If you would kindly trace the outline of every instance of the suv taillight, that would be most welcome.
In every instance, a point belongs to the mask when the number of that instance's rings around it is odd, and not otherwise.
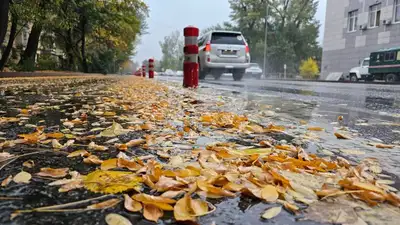
[[[210,52],[211,51],[211,47],[210,42],[207,42],[205,49],[206,52]]]
[[[245,50],[246,53],[249,53],[250,52],[249,47],[250,46],[246,45]]]

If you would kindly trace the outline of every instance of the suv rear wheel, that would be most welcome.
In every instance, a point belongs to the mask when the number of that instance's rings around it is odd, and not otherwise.
[[[395,74],[387,74],[385,77],[385,81],[388,82],[394,82],[398,79],[397,78]]]
[[[219,80],[224,72],[224,70],[217,69],[213,69],[211,72],[211,73],[215,79],[215,80]]]
[[[243,77],[245,73],[245,70],[243,69],[237,69],[239,70],[234,70],[233,73],[233,79],[236,81],[240,81]]]

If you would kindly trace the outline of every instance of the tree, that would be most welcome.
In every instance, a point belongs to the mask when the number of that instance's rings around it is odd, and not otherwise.
[[[267,49],[267,64],[268,72],[282,72],[284,63],[288,65],[288,72],[297,72],[301,61],[311,57],[320,57],[318,49],[319,49],[317,40],[318,36],[319,22],[314,19],[318,4],[318,0],[229,0],[232,11],[231,18],[240,31],[244,34],[249,45],[252,58],[253,61],[262,63],[264,54],[264,43],[265,27],[268,26]],[[266,4],[269,4],[268,18],[266,18]]]
[[[220,30],[236,30],[236,26],[235,28],[230,22],[225,22],[221,25],[222,24],[218,24],[205,28],[206,29],[201,29],[200,36],[205,34],[211,31]]]
[[[318,65],[316,61],[317,60],[315,60],[311,58],[306,59],[308,60],[303,60],[301,64],[299,69],[300,71],[300,75],[304,78],[310,79],[314,79],[318,77],[319,71]]]
[[[164,37],[164,41],[163,41],[159,43],[163,54],[160,64],[163,69],[181,70],[183,66],[183,59],[184,55],[183,51],[184,43],[183,38],[180,33],[179,31],[174,31],[169,35]]]
[[[9,15],[9,7],[10,1],[8,0],[1,0],[0,3],[0,47],[1,47],[4,41],[5,36],[7,32],[8,23]]]

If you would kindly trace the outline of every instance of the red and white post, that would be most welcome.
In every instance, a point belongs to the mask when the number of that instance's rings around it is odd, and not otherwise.
[[[146,66],[144,65],[142,65],[142,77],[146,77]]]
[[[150,80],[151,79],[155,78],[154,77],[154,59],[152,58],[150,58],[148,62],[149,72],[148,72]]]
[[[199,71],[198,58],[198,52],[199,52],[198,48],[197,41],[199,34],[199,29],[195,27],[191,26],[189,26],[184,28],[185,45],[184,50],[184,60],[183,71],[184,73],[183,86],[187,88],[197,88],[198,86],[199,79],[198,75]]]

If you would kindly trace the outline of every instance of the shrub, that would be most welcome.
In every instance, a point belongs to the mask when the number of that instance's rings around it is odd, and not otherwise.
[[[318,65],[316,61],[314,59],[310,58],[309,58],[306,60],[302,61],[302,62],[299,69],[300,70],[300,74],[303,78],[310,79],[315,79],[318,77],[319,71]]]

